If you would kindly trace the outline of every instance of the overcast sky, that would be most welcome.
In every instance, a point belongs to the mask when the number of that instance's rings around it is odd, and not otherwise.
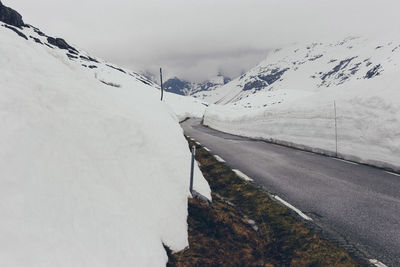
[[[173,0],[71,0],[67,1],[47,0],[2,0],[4,4],[14,8],[22,14],[25,22],[41,28],[46,33],[64,38],[71,43],[94,55],[133,70],[147,70],[155,72],[161,65],[168,76],[177,76],[192,80],[204,80],[220,71],[229,76],[236,76],[252,67],[265,58],[269,50],[297,42],[323,41],[327,39],[339,39],[352,35],[365,35],[373,37],[381,32],[392,31],[400,34],[399,0]]]

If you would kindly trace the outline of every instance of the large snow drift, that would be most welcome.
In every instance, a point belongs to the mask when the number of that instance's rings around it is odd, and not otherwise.
[[[164,96],[164,100],[171,108],[180,120],[181,121],[187,118],[202,118],[208,104],[202,101],[190,96],[183,96],[172,93],[165,93]]]
[[[336,153],[335,119],[334,100],[337,107],[337,122],[338,152],[340,157],[400,171],[400,82],[399,78],[400,68],[400,42],[386,41],[375,41],[351,38],[333,45],[316,44],[303,47],[291,47],[275,52],[265,61],[242,77],[219,89],[220,102],[227,105],[212,105],[205,113],[204,124],[216,129],[230,133],[263,139],[333,155]],[[263,87],[244,90],[246,84],[258,85],[257,80],[269,80],[274,82]],[[281,70],[285,70],[276,81],[270,78]]]
[[[0,23],[0,190],[0,261],[3,266],[165,266],[167,258],[163,243],[175,251],[188,247],[187,232],[187,200],[189,193],[190,154],[176,117],[167,106],[159,101],[158,91],[123,72],[106,66],[103,62],[93,62],[96,68],[81,66],[79,59],[72,61],[66,56],[65,51],[19,37],[15,32],[2,27]],[[196,167],[195,189],[210,198],[210,188]],[[24,28],[21,32],[45,42],[45,37],[36,34],[32,28]],[[107,79],[107,83],[120,83],[117,87],[104,84],[100,79]]]

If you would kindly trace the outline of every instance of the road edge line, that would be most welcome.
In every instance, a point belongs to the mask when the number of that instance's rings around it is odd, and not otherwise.
[[[359,163],[354,162],[343,159],[332,157],[332,159],[346,163],[354,165],[359,165]]]
[[[369,262],[377,267],[388,267],[388,266],[379,261],[380,260],[374,259],[369,259]]]
[[[387,171],[383,171],[386,173],[396,176],[400,177],[400,174],[398,174],[393,172]]]
[[[214,155],[214,158],[219,162],[223,163],[226,161],[224,159],[217,155]]]
[[[305,214],[300,210],[295,207],[278,196],[276,195],[273,196],[273,197],[287,207],[292,210],[296,212],[299,216],[308,221],[313,221],[313,219]]]
[[[233,172],[241,178],[246,181],[253,182],[254,180],[239,170],[237,169],[232,169]]]

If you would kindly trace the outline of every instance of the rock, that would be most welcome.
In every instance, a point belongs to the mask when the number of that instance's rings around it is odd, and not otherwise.
[[[44,44],[40,41],[41,40],[35,37],[31,36],[29,37],[35,41],[35,42],[43,45]]]
[[[46,35],[37,28],[34,28],[34,31],[39,35],[43,37],[44,36],[48,37],[46,36],[48,35]]]
[[[78,57],[71,54],[67,53],[68,58],[71,59],[78,59]]]
[[[15,28],[8,25],[2,25],[5,27],[13,31],[19,35],[21,37],[27,40],[28,40],[27,36]]]
[[[256,79],[246,83],[243,88],[243,91],[246,91],[253,90],[253,89],[257,91],[267,87],[268,85],[268,83],[266,81],[258,79]]]
[[[20,28],[25,25],[22,19],[22,17],[19,13],[12,9],[3,5],[0,0],[0,21],[4,22],[10,25]]]
[[[374,77],[379,76],[381,73],[382,68],[380,64],[378,64],[368,71],[364,77],[366,79],[370,79]]]
[[[64,39],[58,38],[48,37],[47,39],[48,43],[61,49],[70,50],[76,51],[77,53],[77,50],[68,44]]]
[[[127,73],[125,71],[120,68],[118,68],[108,64],[105,65],[107,66],[114,69],[123,73]]]
[[[95,62],[98,63],[100,62],[95,59],[89,56],[88,57],[89,61]]]
[[[68,53],[75,55],[79,55],[80,54],[76,51],[70,49],[69,51],[68,49]]]

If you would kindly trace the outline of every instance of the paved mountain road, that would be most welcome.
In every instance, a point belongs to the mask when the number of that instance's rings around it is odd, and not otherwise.
[[[369,166],[360,165],[316,154],[264,142],[222,133],[200,125],[200,120],[189,119],[181,124],[186,134],[210,149],[213,154],[221,156],[232,168],[238,169],[250,177],[269,192],[276,194],[312,218],[315,223],[331,234],[337,235],[337,239],[350,244],[349,247],[354,247],[366,257],[370,259],[377,259],[388,266],[400,266],[400,177]]]

